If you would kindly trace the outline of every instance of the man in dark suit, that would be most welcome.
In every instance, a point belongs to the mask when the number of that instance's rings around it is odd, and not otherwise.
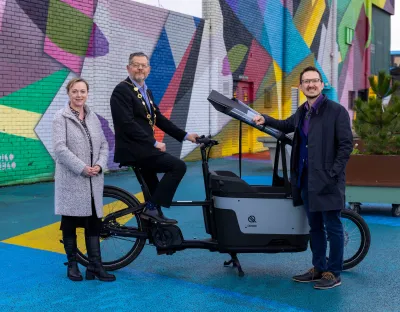
[[[313,267],[308,272],[292,277],[295,282],[315,282],[314,289],[328,289],[341,285],[341,274],[343,262],[344,242],[343,228],[340,217],[340,212],[345,206],[345,168],[353,148],[350,121],[347,110],[341,105],[328,99],[322,92],[324,85],[321,74],[317,68],[309,66],[300,73],[300,83],[299,87],[307,98],[307,102],[300,106],[296,112],[286,120],[278,120],[266,115],[255,116],[253,120],[259,125],[267,125],[286,133],[294,132],[291,160],[291,182],[294,205],[304,204],[307,213],[310,230]],[[330,248],[328,261],[326,260],[327,240],[328,235]]]
[[[145,80],[150,72],[149,57],[140,51],[130,55],[127,69],[129,76],[115,87],[110,100],[111,109],[115,132],[115,150],[114,161],[123,165],[134,165],[140,168],[144,179],[151,193],[151,197],[145,204],[145,208],[142,214],[144,218],[152,219],[158,222],[175,224],[177,220],[169,219],[162,213],[161,206],[170,207],[174,195],[178,186],[186,171],[186,165],[182,160],[167,153],[165,143],[157,142],[154,136],[154,127],[157,127],[180,142],[187,140],[196,143],[197,134],[190,134],[179,128],[164,116],[155,104],[151,90],[146,87]],[[162,180],[158,180],[157,173],[164,173]]]

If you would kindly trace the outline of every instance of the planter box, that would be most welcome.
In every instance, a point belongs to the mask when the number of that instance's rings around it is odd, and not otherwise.
[[[367,186],[390,187],[400,187],[400,155],[351,155],[346,168],[346,185],[355,186]]]

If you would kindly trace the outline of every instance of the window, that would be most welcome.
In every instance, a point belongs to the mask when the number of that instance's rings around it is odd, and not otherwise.
[[[345,27],[345,32],[346,30],[345,37],[345,43],[349,45],[351,45],[353,40],[354,34],[354,29],[348,28],[350,27]]]
[[[362,89],[364,90],[359,90],[358,93],[358,98],[359,98],[363,101],[368,101],[369,91],[368,89]]]
[[[271,93],[269,89],[265,89],[264,92],[264,108],[272,108]]]
[[[348,91],[348,109],[353,110],[354,110],[355,95],[355,91]]]

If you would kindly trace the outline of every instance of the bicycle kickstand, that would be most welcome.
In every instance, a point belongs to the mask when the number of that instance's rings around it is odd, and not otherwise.
[[[227,261],[224,262],[224,266],[229,266],[231,263],[233,268],[237,268],[239,277],[243,277],[244,275],[244,271],[243,271],[240,263],[236,253],[229,253],[231,257],[231,260]]]

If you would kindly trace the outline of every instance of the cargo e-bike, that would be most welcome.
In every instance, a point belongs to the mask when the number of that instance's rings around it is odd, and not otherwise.
[[[158,254],[171,255],[178,251],[189,249],[206,249],[211,251],[230,254],[230,260],[223,264],[237,268],[240,277],[244,274],[237,256],[240,253],[267,253],[300,252],[307,250],[309,241],[309,229],[304,206],[293,207],[285,156],[287,144],[291,144],[291,139],[273,128],[258,128],[277,138],[277,150],[271,186],[250,185],[234,173],[229,171],[210,171],[208,164],[210,149],[219,143],[209,137],[199,137],[205,195],[205,201],[195,201],[173,202],[172,206],[202,206],[205,229],[210,238],[186,241],[178,225],[164,224],[141,219],[142,206],[137,198],[127,191],[113,186],[104,186],[104,215],[101,232],[103,265],[108,270],[116,270],[126,266],[136,259],[144,247],[147,241],[156,248]],[[351,210],[343,209],[341,214],[345,235],[344,270],[349,269],[355,266],[365,258],[370,244],[370,231],[363,218]],[[250,114],[237,113],[239,109],[247,109],[243,106],[223,108],[221,103],[210,101],[217,109],[237,119],[242,119],[250,124]],[[141,169],[133,165],[132,167],[141,186],[145,201],[151,195],[141,174]],[[83,249],[78,251],[78,261],[84,265],[88,265],[88,259]],[[283,173],[278,172],[278,164],[281,156],[283,167]]]

